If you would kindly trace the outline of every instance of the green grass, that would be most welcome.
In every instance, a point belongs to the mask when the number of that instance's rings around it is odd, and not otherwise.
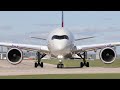
[[[48,75],[50,74],[42,75],[28,75],[14,76],[0,76],[0,79],[120,79],[120,73],[113,73],[115,74],[109,73],[111,74],[52,74]]]
[[[88,60],[90,61],[86,60],[90,63],[90,67],[110,67],[115,68],[116,67],[120,67],[120,59],[116,59],[112,64],[105,64],[100,60]],[[80,62],[82,62],[82,60],[63,60],[63,62],[66,68],[67,67],[73,67],[71,66],[75,67],[73,66],[78,67],[80,66]],[[54,64],[57,65],[59,61],[57,60],[43,60],[44,63]]]

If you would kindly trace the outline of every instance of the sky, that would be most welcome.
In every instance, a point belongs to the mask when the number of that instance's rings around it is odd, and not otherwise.
[[[46,45],[46,42],[44,41],[33,39],[30,38],[31,36],[44,37],[48,36],[49,32],[50,32],[54,29],[61,26],[61,11],[0,11],[0,42],[7,42],[22,43],[29,44]],[[64,11],[64,25],[66,29],[71,31],[74,35],[76,39],[77,38],[92,36],[95,36],[95,38],[87,40],[75,42],[76,45],[79,45],[101,43],[113,42],[120,41],[120,11]],[[118,48],[118,53],[120,53],[120,48]]]

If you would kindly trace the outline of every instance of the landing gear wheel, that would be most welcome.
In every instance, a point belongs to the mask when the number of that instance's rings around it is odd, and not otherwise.
[[[64,66],[64,64],[57,64],[57,68],[63,68]]]
[[[41,62],[40,66],[43,68],[43,62]]]
[[[87,62],[86,65],[86,67],[89,67],[89,62]]]
[[[57,68],[59,68],[59,64],[57,64]]]
[[[80,64],[81,69],[82,67],[83,69],[84,64],[82,61]]]
[[[63,66],[65,65],[61,64],[61,68],[65,67]]]
[[[36,67],[41,66],[43,69],[43,62],[39,63],[35,62],[35,68],[38,68]]]
[[[38,64],[39,63],[35,62],[35,68],[37,68]]]

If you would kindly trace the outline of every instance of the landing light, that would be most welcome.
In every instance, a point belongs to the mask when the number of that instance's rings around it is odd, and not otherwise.
[[[64,57],[62,55],[58,55],[58,59],[62,59]]]

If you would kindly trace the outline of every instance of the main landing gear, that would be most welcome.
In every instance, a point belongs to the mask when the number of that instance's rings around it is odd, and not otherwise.
[[[60,59],[58,65],[57,63],[57,68],[63,68],[64,66],[64,65]]]
[[[83,66],[89,67],[89,62],[86,62],[86,58],[85,58],[87,54],[86,53],[85,51],[83,54],[76,54],[79,56],[83,59],[83,62],[80,63],[80,67],[83,68]]]
[[[36,53],[37,57],[37,62],[35,62],[34,66],[36,69],[39,65],[42,69],[43,67],[43,62],[41,62],[41,59],[47,54],[43,54],[43,55],[39,53],[41,52],[38,52]]]

